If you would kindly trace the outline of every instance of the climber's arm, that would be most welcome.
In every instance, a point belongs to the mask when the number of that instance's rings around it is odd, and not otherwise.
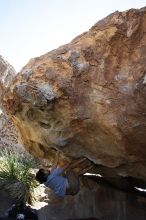
[[[69,163],[68,163],[61,167],[63,171],[62,172],[63,174],[66,170],[70,169],[71,162]]]
[[[55,157],[55,162],[51,168],[51,172],[56,169],[59,163],[59,159],[60,153],[61,152],[57,151],[56,158]]]
[[[62,167],[61,167],[63,171],[61,172],[64,173],[68,170],[70,170],[74,168],[79,167],[77,166],[88,158],[81,158],[73,162],[68,163]]]
[[[71,164],[70,162],[69,169],[72,169],[78,167],[78,165],[88,159],[86,158],[79,158],[81,159],[77,159],[77,160],[72,162]]]

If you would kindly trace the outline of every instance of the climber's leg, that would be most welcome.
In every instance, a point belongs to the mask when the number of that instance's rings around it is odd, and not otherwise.
[[[89,160],[86,158],[82,158],[80,159],[79,159],[73,162],[69,165],[69,169],[72,169],[78,166],[78,165],[86,160]]]
[[[66,195],[75,195],[79,192],[80,186],[79,178],[78,175],[73,171],[71,170],[66,172],[66,176],[68,181],[68,189],[66,191]]]
[[[86,173],[87,171],[91,170],[94,166],[94,164],[91,165],[83,169],[78,172],[78,175],[82,175]]]

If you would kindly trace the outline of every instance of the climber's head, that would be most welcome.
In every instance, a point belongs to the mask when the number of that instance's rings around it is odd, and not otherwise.
[[[50,176],[50,171],[46,169],[40,168],[42,169],[38,169],[40,170],[36,173],[35,179],[41,184],[46,182],[48,177],[49,174]]]

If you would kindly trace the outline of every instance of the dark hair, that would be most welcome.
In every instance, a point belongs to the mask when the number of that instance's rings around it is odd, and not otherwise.
[[[46,173],[44,169],[39,169],[39,170],[36,174],[35,179],[41,184],[46,182],[47,180],[47,178],[50,173],[50,171],[48,171],[48,174]]]

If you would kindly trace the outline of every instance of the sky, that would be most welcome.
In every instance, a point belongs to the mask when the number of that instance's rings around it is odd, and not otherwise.
[[[48,52],[64,44],[68,43],[74,38],[80,34],[86,31],[97,22],[109,14],[117,10],[122,11],[132,8],[140,8],[146,6],[146,0],[0,0],[0,54],[15,68],[17,72],[24,66],[27,64],[30,59],[39,56]]]

